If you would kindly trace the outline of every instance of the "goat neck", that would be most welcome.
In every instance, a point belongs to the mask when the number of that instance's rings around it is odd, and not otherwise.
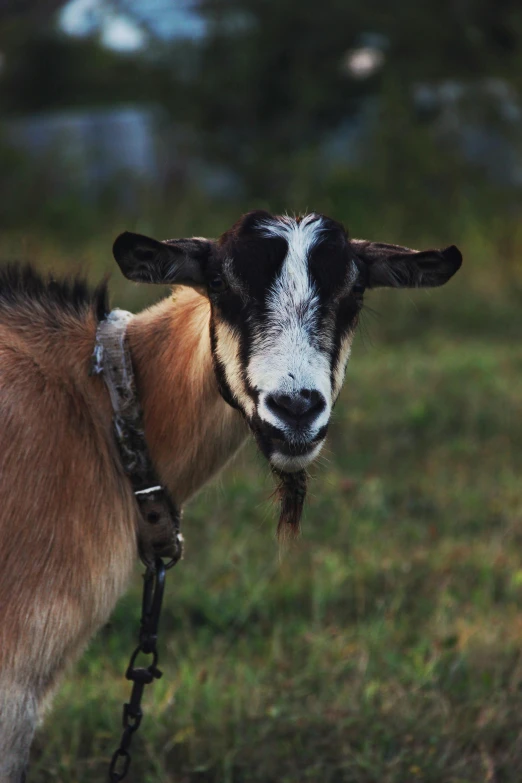
[[[219,392],[213,368],[209,331],[210,307],[208,299],[193,289],[179,287],[171,297],[137,315],[128,326],[129,342],[138,392],[144,415],[145,434],[152,459],[160,476],[177,504],[182,504],[189,498],[229,460],[245,440],[247,428],[241,416],[223,400]]]

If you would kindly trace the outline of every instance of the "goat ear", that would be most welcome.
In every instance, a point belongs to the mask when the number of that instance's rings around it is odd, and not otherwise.
[[[462,255],[456,246],[450,246],[442,250],[415,251],[408,248],[395,245],[358,240],[352,240],[351,245],[357,257],[362,263],[361,276],[367,288],[386,287],[432,287],[444,285],[458,270],[462,263]]]
[[[204,239],[181,239],[162,242],[139,234],[124,231],[115,241],[113,247],[113,255],[125,277],[136,282],[163,284],[177,284],[198,285],[204,283],[204,271],[211,249],[212,243]]]

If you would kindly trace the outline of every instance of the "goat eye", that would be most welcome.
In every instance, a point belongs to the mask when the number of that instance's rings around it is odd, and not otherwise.
[[[357,295],[362,295],[365,291],[365,286],[361,283],[357,283],[353,286],[352,291]]]
[[[220,275],[216,275],[210,279],[208,283],[209,289],[214,293],[219,293],[223,291],[227,288],[227,284],[225,280]]]

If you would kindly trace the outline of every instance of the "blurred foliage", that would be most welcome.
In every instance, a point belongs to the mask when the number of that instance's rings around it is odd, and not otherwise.
[[[161,91],[161,82],[168,78],[164,68],[160,68],[148,59],[115,52],[101,46],[95,39],[74,39],[50,30],[47,35],[23,32],[17,37],[16,44],[11,40],[12,50],[6,55],[6,64],[2,77],[3,89],[0,98],[0,106],[5,113],[33,112],[82,106],[112,105],[116,102],[148,102],[151,97],[151,85],[153,85],[152,96],[156,97]]]
[[[398,116],[404,120],[405,107],[411,105],[411,84],[423,80],[501,75],[511,80],[522,73],[522,14],[518,2],[439,2],[390,4],[376,1],[365,3],[330,0],[318,7],[315,0],[302,0],[297,11],[293,0],[271,3],[258,0],[202,0],[200,8],[209,21],[210,34],[198,46],[198,61],[188,86],[187,103],[193,123],[204,131],[204,145],[220,157],[235,161],[252,185],[253,195],[281,192],[303,148],[315,147],[326,129],[333,129],[342,119],[350,117],[368,95],[392,95]],[[349,76],[344,66],[347,52],[369,39],[380,39],[386,50],[385,78],[380,74],[363,81]],[[400,129],[393,141],[401,144]]]
[[[379,99],[379,138],[369,137],[361,164],[377,166],[387,156],[381,176],[389,180],[388,191],[400,184],[405,171],[422,176],[425,162],[433,179],[436,158],[446,165],[446,186],[457,187],[450,165],[456,162],[439,147],[410,159],[410,143],[428,121],[413,108],[412,89],[415,84],[436,82],[445,79],[478,81],[493,77],[505,79],[516,91],[522,88],[522,10],[518,1],[461,0],[457,2],[406,2],[395,5],[376,0],[364,3],[342,0],[327,0],[318,11],[316,0],[301,0],[297,11],[294,0],[200,0],[197,7],[207,23],[207,35],[196,39],[159,39],[146,27],[148,44],[141,53],[125,54],[104,49],[96,36],[86,39],[69,38],[57,32],[50,15],[46,24],[34,24],[32,16],[0,12],[0,38],[5,61],[1,77],[0,108],[12,114],[68,107],[134,102],[160,105],[172,122],[186,129],[189,151],[209,162],[223,164],[236,173],[248,198],[269,199],[285,207],[304,171],[310,188],[324,177],[324,162],[320,153],[326,135],[351,119],[371,97]],[[349,51],[376,41],[385,54],[385,66],[367,79],[356,78],[347,71],[346,60]],[[129,15],[143,28],[144,9],[135,1],[107,2],[107,9]]]

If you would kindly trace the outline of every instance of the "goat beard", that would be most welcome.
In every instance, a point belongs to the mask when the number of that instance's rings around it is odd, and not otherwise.
[[[307,473],[303,470],[292,473],[284,472],[272,467],[272,472],[278,483],[274,494],[280,502],[280,513],[277,530],[278,540],[283,541],[296,538],[299,534],[301,518],[307,489]]]

